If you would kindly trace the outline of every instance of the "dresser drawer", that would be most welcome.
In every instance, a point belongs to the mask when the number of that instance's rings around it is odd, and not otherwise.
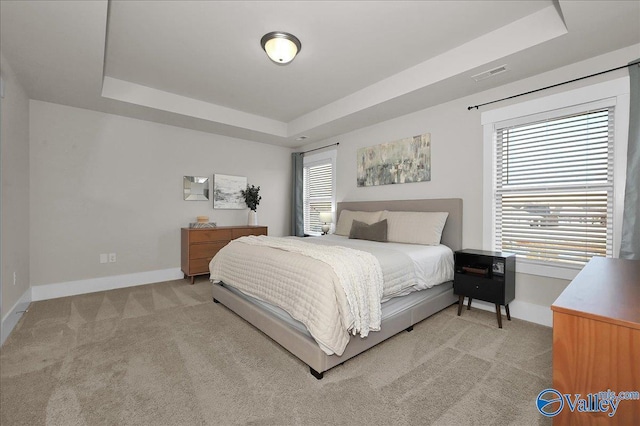
[[[454,280],[454,292],[459,295],[463,295],[475,299],[482,300],[496,304],[505,304],[504,283],[481,277],[477,277],[456,273]]]
[[[209,264],[212,258],[203,258],[201,259],[196,259],[190,260],[189,265],[189,270],[188,275],[196,275],[205,274],[209,273]]]
[[[233,229],[232,235],[232,239],[234,239],[239,238],[243,236],[256,235],[256,236],[261,235],[267,235],[267,229],[265,226],[264,228],[260,227],[258,228],[243,228]]]
[[[223,241],[228,241],[232,239],[232,229],[205,229],[203,230],[191,230],[189,238],[190,242],[200,242]]]
[[[227,241],[220,241],[222,242],[205,243],[191,244],[189,251],[189,258],[190,260],[206,258],[210,260],[219,250],[227,244]]]

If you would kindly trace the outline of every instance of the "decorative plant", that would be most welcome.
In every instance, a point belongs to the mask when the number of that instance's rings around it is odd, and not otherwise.
[[[255,212],[260,201],[262,197],[259,194],[260,186],[256,187],[252,184],[251,186],[247,185],[246,190],[241,190],[241,194],[244,198],[246,204],[251,210]]]

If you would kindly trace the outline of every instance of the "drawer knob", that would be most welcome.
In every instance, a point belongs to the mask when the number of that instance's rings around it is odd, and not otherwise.
[[[479,287],[480,286],[476,285],[476,289],[479,289]]]

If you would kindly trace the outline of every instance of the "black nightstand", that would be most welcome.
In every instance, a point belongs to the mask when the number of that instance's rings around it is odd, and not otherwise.
[[[509,253],[466,249],[455,252],[454,294],[459,295],[458,315],[460,317],[465,295],[468,299],[467,311],[471,308],[471,303],[474,298],[495,304],[499,328],[502,328],[502,317],[499,305],[505,305],[507,319],[510,320],[509,303],[515,299],[515,254]]]

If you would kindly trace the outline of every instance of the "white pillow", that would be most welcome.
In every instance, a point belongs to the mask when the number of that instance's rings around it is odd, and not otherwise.
[[[336,226],[335,233],[336,235],[349,236],[351,230],[353,219],[370,225],[380,221],[381,211],[371,212],[358,211],[342,210]]]
[[[394,242],[415,244],[434,245],[440,244],[441,236],[446,220],[448,216],[448,212],[411,212],[383,211],[380,220],[387,219],[388,227],[388,232],[387,237],[389,242]]]

